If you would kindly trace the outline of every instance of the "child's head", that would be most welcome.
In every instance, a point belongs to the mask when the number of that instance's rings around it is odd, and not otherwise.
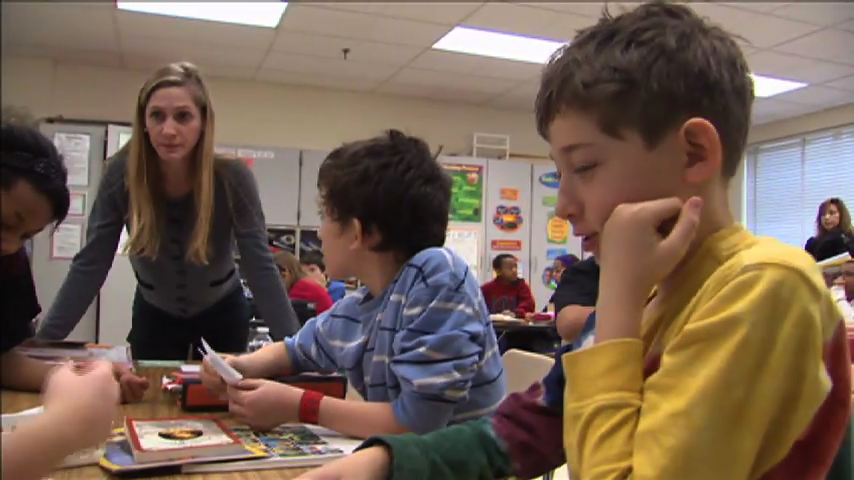
[[[281,250],[274,253],[273,258],[287,289],[290,290],[296,282],[302,278],[306,277],[306,275],[301,267],[300,263],[296,256],[288,251]]]
[[[513,255],[507,254],[500,254],[493,258],[492,265],[496,277],[504,281],[511,282],[518,280],[518,271],[517,260]]]
[[[704,21],[687,6],[655,2],[613,17],[606,13],[596,25],[580,31],[570,44],[556,52],[544,70],[535,106],[538,131],[548,142],[561,179],[557,213],[572,222],[575,234],[583,237],[585,251],[598,252],[596,237],[616,205],[676,196],[685,199],[697,195],[729,216],[726,200],[727,181],[736,173],[746,143],[754,94],[748,65],[738,45],[725,31]]]
[[[0,155],[0,207],[2,211],[2,229],[0,229],[0,254],[5,255],[17,252],[26,242],[52,223],[57,225],[65,219],[69,208],[70,196],[67,184],[67,170],[58,151],[51,141],[34,128],[21,125],[10,124],[2,126],[2,151]]]
[[[565,269],[579,261],[578,257],[572,254],[564,255],[555,258],[552,266],[555,277],[559,279]]]
[[[854,297],[854,259],[850,259],[842,266],[841,273],[842,283],[849,298]]]
[[[327,280],[325,273],[326,270],[322,255],[314,252],[308,252],[310,253],[301,254],[299,260],[303,271],[307,276],[321,285],[326,286]]]
[[[816,224],[817,234],[820,235],[838,228],[847,233],[851,234],[852,224],[850,213],[842,199],[834,197],[828,199],[820,204],[816,218]]]
[[[366,271],[374,271],[378,256],[387,257],[402,265],[405,261],[425,248],[442,246],[445,242],[451,193],[451,181],[438,163],[425,141],[393,129],[378,137],[346,144],[332,151],[320,166],[318,177],[319,203],[323,219],[319,232],[328,275],[333,278],[361,277]]]

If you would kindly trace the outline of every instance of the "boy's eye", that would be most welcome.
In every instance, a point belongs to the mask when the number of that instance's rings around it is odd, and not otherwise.
[[[578,175],[584,174],[589,172],[596,168],[598,165],[594,163],[590,163],[582,165],[581,165],[573,169],[573,174]]]

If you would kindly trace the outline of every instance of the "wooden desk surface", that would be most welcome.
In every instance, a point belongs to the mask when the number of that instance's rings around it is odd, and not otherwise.
[[[124,416],[151,418],[195,415],[181,411],[176,402],[177,396],[161,390],[161,379],[164,374],[174,371],[174,368],[148,368],[140,370],[151,380],[151,386],[142,402],[128,405],[123,405],[121,409]],[[179,478],[236,480],[265,479],[273,478],[286,480],[293,479],[310,470],[303,468],[292,468],[288,469],[266,470],[226,473],[188,474],[165,476],[157,476],[158,479],[175,479]],[[0,403],[3,413],[13,413],[41,405],[40,395],[15,392],[4,390],[0,394]],[[50,475],[53,480],[74,479],[106,479],[113,478],[98,465],[59,470]],[[230,424],[228,413],[214,413],[210,415],[222,418]],[[147,478],[139,476],[135,478]]]

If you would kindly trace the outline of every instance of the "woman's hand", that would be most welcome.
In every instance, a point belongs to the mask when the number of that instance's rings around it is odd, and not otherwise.
[[[319,468],[297,477],[297,480],[381,480],[388,477],[392,464],[391,454],[387,448],[380,446],[376,446],[358,451],[341,459],[329,463]]]
[[[119,383],[121,391],[122,401],[126,403],[133,403],[141,401],[150,385],[148,378],[137,375],[127,367],[117,363],[113,363],[113,372],[116,379]]]

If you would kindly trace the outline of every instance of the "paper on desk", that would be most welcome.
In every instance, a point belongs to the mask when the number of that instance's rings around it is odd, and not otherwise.
[[[202,338],[201,340],[204,351],[205,357],[227,384],[234,385],[241,381],[244,377],[238,371],[231,366],[209,346],[209,344]]]
[[[19,423],[23,421],[28,420],[43,414],[44,410],[44,406],[40,406],[10,414],[2,414],[2,431],[7,432],[14,431]]]

